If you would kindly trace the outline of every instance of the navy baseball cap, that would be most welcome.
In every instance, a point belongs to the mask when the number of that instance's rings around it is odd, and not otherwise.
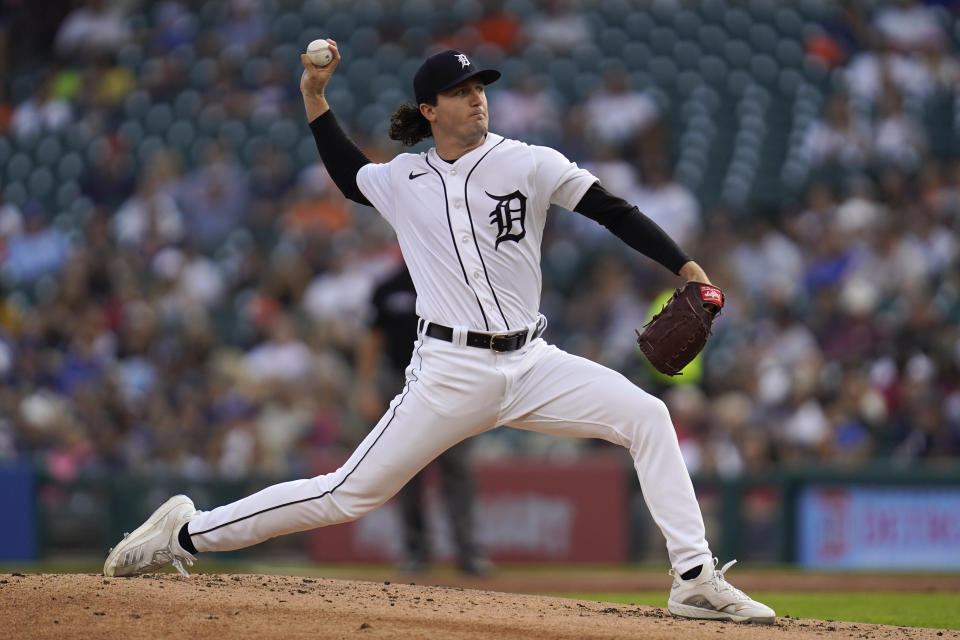
[[[414,76],[414,91],[416,100],[418,104],[426,102],[436,94],[451,88],[472,77],[477,77],[486,85],[494,82],[501,77],[501,72],[491,69],[479,70],[465,54],[459,51],[450,49],[434,55],[425,60]]]

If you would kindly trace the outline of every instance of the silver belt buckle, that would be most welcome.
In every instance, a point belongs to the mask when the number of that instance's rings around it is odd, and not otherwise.
[[[489,348],[496,352],[505,352],[509,349],[499,349],[494,346],[494,342],[496,338],[501,338],[505,340],[511,336],[508,334],[492,334],[490,337]]]

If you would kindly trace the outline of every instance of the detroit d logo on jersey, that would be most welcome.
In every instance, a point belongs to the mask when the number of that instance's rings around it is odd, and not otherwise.
[[[518,242],[525,236],[526,196],[517,190],[510,194],[502,196],[495,195],[484,192],[497,203],[495,209],[490,213],[491,223],[497,227],[497,235],[495,249],[499,248],[500,243],[508,240]]]

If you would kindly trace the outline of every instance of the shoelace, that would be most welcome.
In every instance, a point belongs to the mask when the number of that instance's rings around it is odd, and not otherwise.
[[[729,583],[725,579],[725,572],[737,562],[736,558],[727,563],[718,571],[715,570],[712,580],[715,590],[719,593],[726,591],[730,591],[738,600],[750,600],[746,594]],[[719,561],[714,557],[714,568]]]

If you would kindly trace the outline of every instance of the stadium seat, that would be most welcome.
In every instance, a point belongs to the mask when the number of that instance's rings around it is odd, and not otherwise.
[[[28,192],[32,197],[47,201],[52,194],[56,182],[52,171],[47,166],[41,166],[32,171],[26,183]]]
[[[687,69],[693,69],[697,67],[702,55],[700,48],[692,41],[681,41],[676,43],[673,49],[673,57],[680,68]]]
[[[294,147],[301,136],[301,133],[297,126],[290,120],[279,120],[270,127],[268,135],[270,142],[280,149],[289,149]]]
[[[650,33],[649,40],[652,51],[656,54],[663,55],[668,55],[672,54],[673,48],[679,39],[676,33],[671,27],[663,26],[656,26]]]
[[[127,118],[141,119],[145,117],[147,112],[153,103],[150,95],[145,89],[138,89],[133,92],[125,99],[123,108],[124,114]]]
[[[65,210],[69,210],[70,206],[82,193],[80,186],[74,179],[60,183],[56,189],[55,202],[58,209]]]
[[[139,119],[130,118],[122,122],[117,129],[118,134],[127,141],[131,148],[135,148],[144,137],[144,127]]]
[[[11,158],[6,167],[6,175],[8,181],[20,181],[25,180],[32,170],[34,165],[29,156],[23,152],[17,152]]]
[[[297,41],[304,26],[301,14],[296,12],[289,11],[279,14],[273,21],[271,25],[271,32],[274,38],[278,42],[290,42]]]
[[[674,15],[672,23],[677,34],[682,38],[690,40],[695,40],[698,36],[699,30],[703,23],[700,17],[695,13],[687,8],[679,11]]]
[[[157,153],[165,149],[166,145],[164,144],[163,139],[156,135],[152,135],[145,138],[136,149],[135,159],[140,168],[148,166],[149,160]]]
[[[145,131],[151,135],[165,135],[174,119],[173,111],[168,103],[158,103],[150,107],[144,118]]]
[[[0,167],[5,166],[10,158],[13,154],[13,146],[7,137],[0,137]]]
[[[742,39],[748,37],[753,21],[749,13],[741,7],[737,6],[729,7],[724,13],[723,20],[723,25],[730,37]]]
[[[237,119],[229,119],[222,122],[218,128],[216,137],[220,141],[226,144],[229,148],[239,152],[246,141],[248,136],[247,126],[245,121]]]
[[[194,119],[199,113],[203,105],[203,98],[199,91],[195,89],[185,89],[176,96],[173,103],[175,116],[181,119]]]
[[[29,199],[26,187],[21,181],[8,181],[3,188],[3,201],[18,206],[23,206]]]
[[[34,148],[34,159],[37,166],[53,166],[58,162],[63,152],[62,147],[58,138],[54,133],[41,138]]]
[[[59,161],[57,165],[57,173],[58,177],[61,182],[66,182],[79,179],[83,174],[85,168],[83,157],[74,150],[65,154]]]
[[[196,137],[196,129],[193,123],[189,120],[176,120],[169,128],[166,134],[166,138],[168,145],[184,152],[189,149]]]

